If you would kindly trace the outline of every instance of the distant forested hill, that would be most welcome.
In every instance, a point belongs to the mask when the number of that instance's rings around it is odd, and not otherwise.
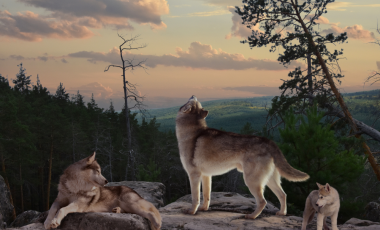
[[[261,130],[265,122],[265,118],[267,114],[265,107],[270,107],[272,98],[270,95],[266,97],[261,97],[237,99],[227,99],[202,102],[200,97],[199,99],[205,109],[209,111],[209,115],[206,119],[208,126],[213,128],[222,129],[233,132],[239,132],[246,123],[250,122],[252,126],[255,130]],[[345,100],[353,116],[357,119],[371,125],[374,121],[374,111],[380,107],[380,102],[379,98],[380,90],[373,90],[371,91],[367,91],[343,94]],[[166,131],[170,129],[174,131],[175,127],[175,117],[180,106],[168,108],[149,110],[151,118],[156,117],[157,123],[160,123],[160,131]],[[380,128],[379,124],[375,123],[375,128]]]

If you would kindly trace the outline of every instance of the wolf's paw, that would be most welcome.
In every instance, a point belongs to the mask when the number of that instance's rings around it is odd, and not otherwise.
[[[160,230],[161,229],[161,225],[157,223],[152,223],[150,224],[151,230]]]
[[[196,213],[196,209],[194,212],[192,209],[182,209],[182,213],[187,214],[193,215]]]
[[[60,224],[60,223],[57,218],[54,218],[51,223],[50,226],[50,228],[57,228]]]
[[[198,211],[208,211],[209,207],[206,205],[202,205],[202,206],[198,208]]]
[[[49,220],[45,220],[44,224],[44,228],[47,229],[51,229],[51,224],[50,220],[48,221]]]
[[[279,211],[275,213],[277,214],[275,215],[284,216],[286,215],[286,212]]]
[[[112,212],[115,213],[121,213],[121,208],[119,207],[114,207],[116,208],[112,209]]]
[[[256,219],[257,215],[256,217],[254,214],[246,214],[245,217],[245,219]]]
[[[323,230],[331,230],[330,227],[326,226],[323,226]]]

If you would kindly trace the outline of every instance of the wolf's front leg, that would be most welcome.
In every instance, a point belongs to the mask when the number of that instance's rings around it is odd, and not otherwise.
[[[203,202],[202,206],[197,210],[203,211],[207,211],[209,208],[210,201],[211,185],[211,176],[202,176],[202,186],[203,198]]]
[[[50,226],[52,227],[50,228],[56,228],[60,225],[62,220],[67,214],[75,212],[78,212],[79,208],[78,204],[76,203],[70,203],[69,205],[65,207],[60,209],[57,213],[55,217],[52,221]]]
[[[192,207],[188,210],[185,212],[188,214],[195,214],[197,210],[200,203],[200,189],[201,173],[199,172],[191,172],[193,173],[188,173],[190,181],[191,188],[192,202]]]
[[[331,220],[332,230],[338,230],[337,224],[338,212],[334,213],[331,217]]]
[[[51,228],[51,224],[52,220],[56,214],[59,208],[61,208],[59,202],[56,200],[55,200],[50,209],[48,213],[48,215],[44,223],[44,225],[45,229],[49,229]]]
[[[324,215],[322,215],[322,214],[318,212],[317,219],[317,230],[322,230],[323,228],[324,219]]]

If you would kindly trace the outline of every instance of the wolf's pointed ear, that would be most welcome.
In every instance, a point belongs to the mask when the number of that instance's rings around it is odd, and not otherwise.
[[[205,119],[207,116],[209,112],[207,110],[203,110],[202,108],[201,114],[200,114],[203,119]]]
[[[327,182],[325,187],[326,191],[330,192],[331,188],[329,184]]]
[[[95,160],[95,158],[96,152],[95,152],[90,156],[88,157],[86,163],[88,164],[92,164]]]
[[[324,186],[318,183],[316,183],[319,189],[320,188]]]

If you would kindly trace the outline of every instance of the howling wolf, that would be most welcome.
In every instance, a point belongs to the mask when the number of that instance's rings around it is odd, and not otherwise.
[[[61,223],[62,220],[67,214],[75,212],[104,212],[127,213],[137,214],[148,219],[152,230],[159,230],[161,227],[161,217],[158,211],[153,204],[147,201],[129,187],[124,186],[104,187],[108,182],[105,177],[101,174],[101,169],[95,158],[95,152],[94,154],[71,165],[67,168],[61,176],[58,187],[58,195],[51,207],[49,211],[47,219],[44,223],[45,229],[57,228]]]
[[[190,214],[195,214],[198,209],[200,201],[200,183],[202,180],[203,198],[203,203],[199,210],[208,210],[210,202],[211,182],[211,176],[223,174],[233,169],[237,168],[238,171],[243,172],[244,180],[250,191],[256,200],[257,206],[255,211],[251,214],[246,215],[246,218],[250,218],[255,219],[262,211],[267,203],[263,195],[263,191],[266,185],[271,189],[278,198],[281,204],[281,208],[277,215],[286,215],[287,211],[286,204],[286,195],[281,186],[281,176],[291,181],[304,181],[308,179],[309,175],[291,167],[278,147],[274,142],[266,138],[252,135],[242,135],[218,130],[207,127],[205,119],[208,113],[202,106],[195,96],[192,96],[187,103],[180,108],[177,114],[176,123],[176,133],[178,141],[181,162],[188,175],[190,180],[192,199],[192,208],[186,212]]]

